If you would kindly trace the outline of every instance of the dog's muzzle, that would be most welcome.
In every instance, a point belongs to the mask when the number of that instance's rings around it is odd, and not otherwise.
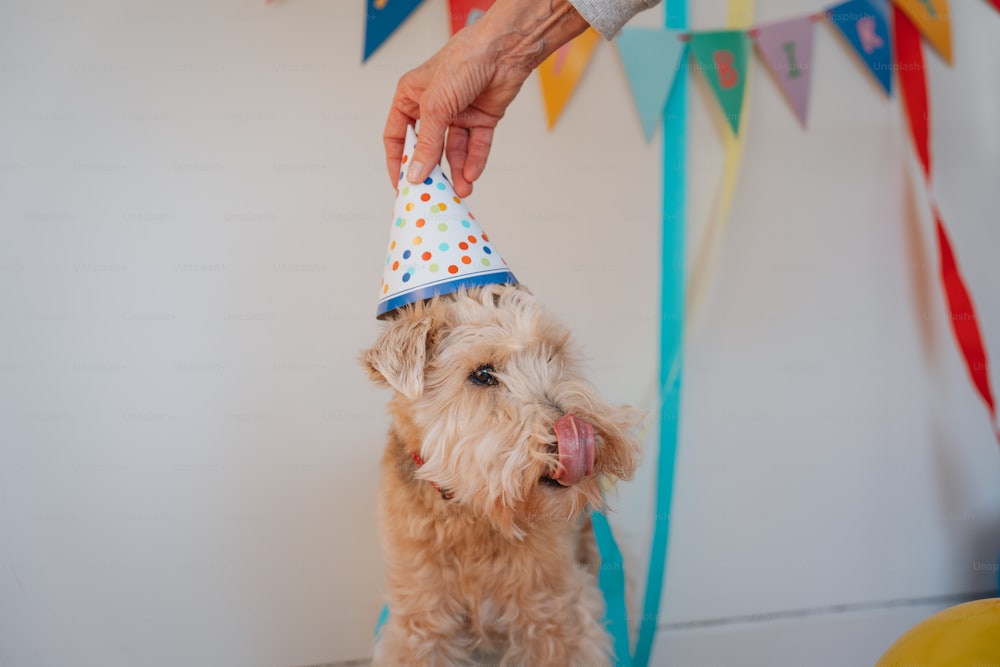
[[[593,473],[594,465],[594,435],[593,426],[588,422],[571,414],[567,414],[555,422],[554,426],[557,442],[559,463],[556,471],[550,478],[565,486],[572,486]]]

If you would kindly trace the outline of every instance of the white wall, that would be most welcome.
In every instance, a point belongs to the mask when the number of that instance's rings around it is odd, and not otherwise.
[[[381,127],[397,76],[434,51],[447,35],[446,2],[429,0],[366,66],[360,65],[363,3],[306,1],[8,2],[0,10],[0,665],[301,665],[365,657],[383,589],[373,510],[387,394],[368,385],[354,358],[379,330],[372,315],[393,195],[382,166]],[[952,343],[936,278],[933,236],[908,184],[908,148],[897,102],[887,102],[826,26],[819,26],[810,130],[802,132],[770,79],[756,63],[746,157],[721,261],[688,346],[674,522],[657,664],[869,664],[901,630],[950,600],[992,587],[1000,544],[1000,452]],[[469,203],[521,278],[575,329],[597,385],[608,398],[652,409],[657,363],[659,150],[644,144],[615,49],[603,43],[563,120],[548,134],[534,78],[501,124],[490,166]],[[1000,92],[991,64],[1000,61],[1000,18],[985,2],[954,2],[955,67],[930,56],[937,190],[994,359],[1000,354],[1000,234],[995,203],[1000,164]],[[692,101],[690,191],[692,248],[717,195],[722,155],[706,89],[698,82]],[[649,538],[649,470],[622,492],[616,524],[641,573]],[[760,20],[782,18],[820,5],[776,0],[758,3]],[[722,26],[724,2],[699,5],[694,26]],[[659,9],[638,21],[658,25]]]

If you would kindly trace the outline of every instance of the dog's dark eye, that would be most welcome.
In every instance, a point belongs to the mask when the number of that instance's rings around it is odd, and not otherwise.
[[[470,374],[469,378],[474,384],[484,386],[496,386],[499,382],[493,373],[495,370],[493,366],[488,364],[486,364],[479,367]]]

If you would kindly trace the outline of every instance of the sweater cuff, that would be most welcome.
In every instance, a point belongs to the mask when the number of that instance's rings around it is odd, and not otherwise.
[[[637,14],[642,11],[658,4],[661,0],[569,0],[580,15],[603,37],[608,40],[613,39],[627,22]]]

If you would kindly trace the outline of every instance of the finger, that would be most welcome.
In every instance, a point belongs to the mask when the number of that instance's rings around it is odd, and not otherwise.
[[[451,120],[451,124],[470,129],[476,127],[494,127],[501,118],[470,105],[458,114]]]
[[[469,130],[467,157],[465,161],[463,176],[465,181],[471,184],[481,176],[485,168],[493,140],[494,127],[474,127]]]
[[[452,181],[456,194],[462,197],[467,197],[472,191],[472,186],[465,178],[464,171],[468,149],[468,142],[469,130],[452,125],[449,129],[446,144],[446,154],[450,168]]]
[[[401,162],[404,149],[407,126],[414,123],[413,119],[393,105],[390,110],[383,135],[383,139],[386,157],[386,163],[391,183],[395,187],[399,182],[401,171]]]
[[[406,178],[412,183],[417,183],[425,180],[434,167],[439,164],[443,153],[446,131],[448,127],[450,115],[442,111],[440,105],[434,104],[432,100],[426,107],[422,103],[417,144],[414,150],[412,160],[408,167]]]

